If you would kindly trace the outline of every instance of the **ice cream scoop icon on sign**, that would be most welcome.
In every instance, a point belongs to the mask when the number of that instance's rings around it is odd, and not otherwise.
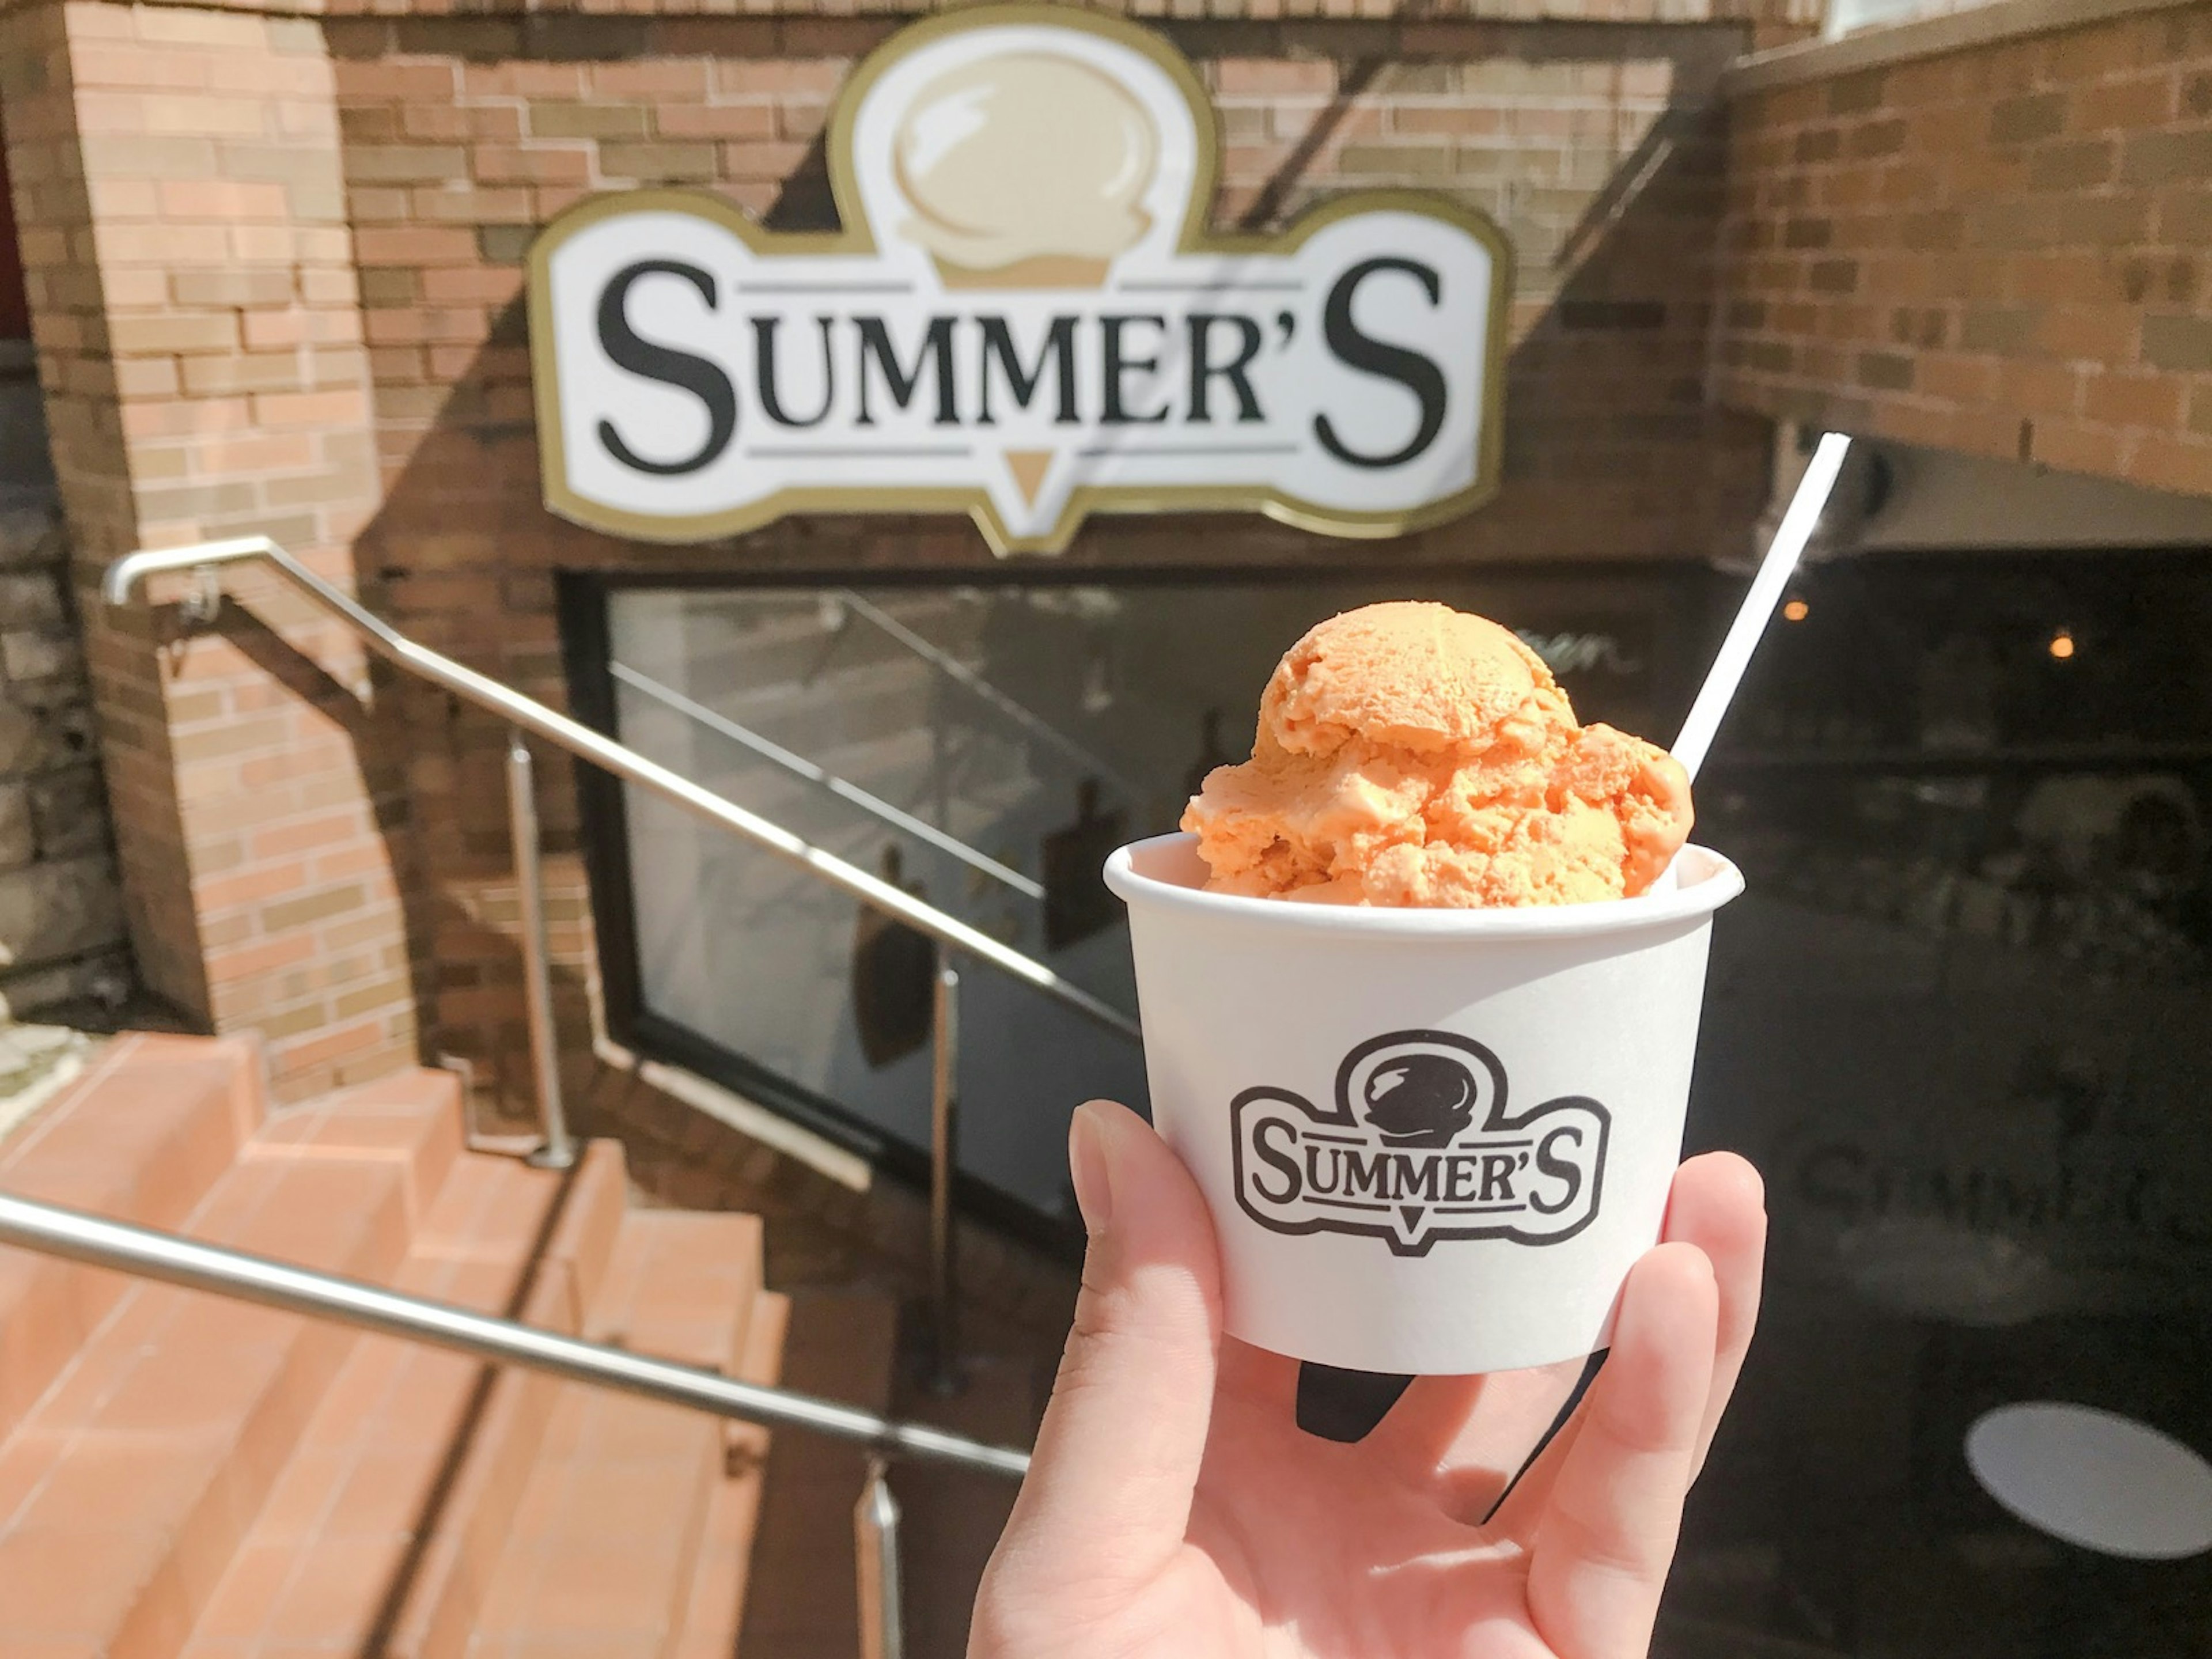
[[[1139,205],[1156,173],[1159,139],[1150,116],[1129,90],[1084,63],[1053,53],[1027,52],[1000,54],[960,65],[923,88],[900,122],[892,152],[898,184],[916,211],[902,233],[932,252],[946,288],[1095,288],[1103,281],[1113,258],[1139,241],[1152,222]]]

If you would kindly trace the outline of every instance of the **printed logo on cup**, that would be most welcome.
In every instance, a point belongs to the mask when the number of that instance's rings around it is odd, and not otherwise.
[[[1282,1233],[1337,1232],[1379,1237],[1398,1255],[1425,1255],[1438,1242],[1503,1240],[1534,1247],[1558,1243],[1580,1232],[1597,1215],[1611,1117],[1604,1105],[1586,1097],[1561,1097],[1517,1115],[1508,1112],[1507,1074],[1495,1054],[1480,1044],[1449,1032],[1410,1030],[1377,1036],[1352,1049],[1337,1072],[1333,1106],[1322,1108],[1289,1091],[1267,1085],[1247,1089],[1231,1104],[1238,1205],[1259,1224]]]
[[[1256,510],[1315,532],[1382,538],[1437,523],[1477,507],[1497,488],[1510,250],[1486,216],[1444,196],[1392,190],[1340,195],[1270,234],[1217,232],[1208,225],[1221,160],[1215,115],[1193,67],[1162,37],[1138,25],[1055,5],[971,7],[902,29],[865,63],[840,93],[823,147],[837,231],[769,231],[721,196],[646,189],[596,198],[564,214],[538,241],[530,258],[531,337],[546,504],[565,518],[632,538],[684,543],[732,536],[791,513],[969,513],[998,552],[1061,550],[1091,512]]]

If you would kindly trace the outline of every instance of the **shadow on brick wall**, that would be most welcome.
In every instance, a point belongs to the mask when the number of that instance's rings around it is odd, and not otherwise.
[[[388,492],[358,549],[364,592],[404,631],[537,698],[566,704],[555,584],[557,572],[850,574],[890,568],[986,569],[992,556],[965,520],[887,517],[790,520],[744,537],[680,550],[624,542],[558,520],[542,507],[520,272],[546,179],[570,200],[606,179],[714,189],[787,231],[834,224],[821,139],[822,108],[854,58],[884,33],[882,20],[808,19],[804,42],[762,19],[572,19],[556,39],[492,19],[415,19],[402,25],[333,24],[350,177],[387,181],[445,167],[435,224],[356,224]],[[1571,125],[1523,149],[1512,135],[1472,156],[1488,170],[1432,181],[1500,220],[1520,249],[1515,336],[1507,374],[1504,489],[1475,515],[1389,545],[1351,547],[1252,516],[1102,517],[1085,528],[1062,567],[1399,567],[1707,560],[1740,550],[1764,501],[1767,446],[1761,423],[1709,407],[1703,389],[1724,159],[1714,80],[1745,41],[1737,27],[1425,22],[1417,14],[1394,22],[1177,23],[1167,31],[1218,83],[1231,60],[1328,66],[1327,91],[1269,106],[1266,164],[1224,181],[1216,216],[1263,229],[1341,190],[1419,181],[1393,173],[1398,108],[1495,107],[1514,120],[1549,87],[1614,87],[1603,133],[1581,155]],[[425,984],[426,1047],[471,1061],[489,1105],[520,1117],[530,1099],[497,721],[410,687],[385,737],[405,775],[404,827],[424,893],[409,915]],[[578,1078],[586,1077],[594,975],[576,805],[565,762],[541,755],[541,801],[555,909],[562,1040]],[[672,136],[751,107],[710,93],[743,74],[772,136],[687,147]],[[498,136],[433,151],[425,124]],[[1634,70],[1662,90],[1631,109],[1619,94]],[[450,110],[424,88],[452,84]]]

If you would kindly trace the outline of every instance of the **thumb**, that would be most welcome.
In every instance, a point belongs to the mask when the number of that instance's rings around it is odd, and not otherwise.
[[[1183,1540],[1212,1413],[1220,1326],[1218,1258],[1211,1217],[1190,1175],[1149,1125],[1123,1106],[1093,1101],[1076,1111],[1069,1135],[1072,1176],[1090,1238],[1074,1322],[1006,1538],[1006,1553],[1064,1581],[1068,1573],[1104,1587],[1141,1583],[1167,1565]]]

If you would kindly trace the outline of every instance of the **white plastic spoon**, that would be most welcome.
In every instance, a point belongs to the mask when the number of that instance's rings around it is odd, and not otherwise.
[[[1850,441],[1845,434],[1823,434],[1671,750],[1693,781],[1709,751],[1756,649],[1830,498]],[[1675,866],[1672,863],[1649,890],[1672,890],[1676,884]]]

